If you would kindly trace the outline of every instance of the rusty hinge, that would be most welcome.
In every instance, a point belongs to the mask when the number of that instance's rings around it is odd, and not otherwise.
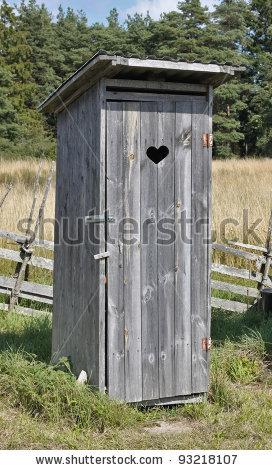
[[[205,148],[212,148],[213,146],[213,134],[208,133],[204,133],[202,136],[202,141],[204,149]]]
[[[207,351],[209,351],[211,349],[212,343],[211,338],[202,338],[202,350]]]

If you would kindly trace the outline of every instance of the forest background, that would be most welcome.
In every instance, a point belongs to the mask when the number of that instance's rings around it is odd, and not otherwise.
[[[2,0],[0,8],[0,157],[12,159],[35,157],[55,158],[55,121],[53,116],[44,116],[37,111],[37,105],[81,65],[99,50],[135,55],[141,57],[153,56],[192,61],[229,63],[246,66],[246,71],[232,81],[224,83],[216,90],[214,115],[214,158],[272,157],[272,0],[223,0],[210,11],[201,5],[200,0],[186,0],[178,2],[177,11],[163,13],[158,20],[152,19],[149,14],[128,16],[124,23],[119,21],[118,11],[114,8],[109,12],[106,24],[98,23],[89,24],[86,13],[69,8],[65,10],[60,6],[56,17],[43,5],[38,4],[35,0],[23,1],[14,7]]]

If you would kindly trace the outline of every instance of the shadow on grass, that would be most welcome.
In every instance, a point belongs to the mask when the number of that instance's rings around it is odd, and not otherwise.
[[[51,355],[51,318],[45,315],[40,317],[30,317],[2,312],[0,315],[0,351],[12,350],[16,350],[20,349],[36,356],[37,360],[49,363]],[[264,318],[262,312],[255,308],[251,308],[243,313],[230,312],[220,309],[213,309],[212,314],[212,324],[211,333],[212,339],[215,344],[219,344],[228,339],[233,342],[239,342],[243,335],[249,335],[253,332],[258,332],[266,346],[267,353],[272,354],[272,317]]]
[[[272,350],[272,317],[264,317],[264,314],[257,308],[252,307],[244,313],[231,312],[220,309],[212,309],[212,315],[211,332],[212,340],[216,343],[220,343],[227,339],[234,342],[239,341],[243,335],[252,333],[257,331],[265,343],[267,352],[271,354]]]
[[[46,315],[39,317],[28,317],[21,315],[11,314],[7,314],[7,312],[2,312],[0,315],[0,352],[8,350],[15,350],[13,351],[21,350],[36,356],[37,360],[49,363],[51,354],[51,319]]]

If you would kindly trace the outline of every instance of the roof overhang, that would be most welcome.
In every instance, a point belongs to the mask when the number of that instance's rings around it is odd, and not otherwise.
[[[221,84],[237,72],[245,71],[245,67],[234,66],[226,64],[189,62],[160,59],[143,59],[131,57],[125,57],[118,55],[110,55],[102,52],[98,52],[60,86],[39,106],[39,110],[49,113],[55,112],[69,100],[71,96],[75,95],[75,99],[87,89],[102,78],[122,78],[138,80],[147,80],[151,78],[158,81],[181,82],[187,83],[204,84],[216,86]]]

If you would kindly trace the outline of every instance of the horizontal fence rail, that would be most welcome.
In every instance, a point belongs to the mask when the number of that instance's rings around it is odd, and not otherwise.
[[[262,267],[267,266],[268,252],[267,248],[235,242],[229,242],[229,246],[217,243],[213,243],[212,247],[214,252],[219,252],[243,259],[251,265],[250,269],[239,268],[222,264],[213,263],[211,269],[213,274],[229,277],[231,281],[219,280],[212,278],[211,283],[212,293],[212,306],[216,308],[221,308],[232,311],[242,312],[248,309],[252,304],[257,302],[260,296],[260,286],[272,287],[272,282],[269,276],[264,279]],[[24,281],[22,284],[19,296],[20,298],[43,304],[51,307],[53,303],[53,287],[51,286]],[[53,272],[53,260],[45,257],[31,255],[29,266],[43,269]],[[6,277],[0,275],[0,293],[10,296],[15,284],[16,277]],[[9,260],[20,264],[21,258],[20,251],[4,248],[0,248],[0,259]],[[26,239],[21,235],[11,232],[0,230],[0,237],[8,240],[19,245],[23,245]],[[35,240],[32,245],[37,248],[42,248],[51,252],[54,250],[54,243],[50,241],[39,240]],[[253,281],[257,283],[257,287],[250,287],[232,283],[230,278],[238,278],[247,281]],[[24,307],[17,305],[16,309],[18,312],[26,314],[41,314],[41,310]],[[214,291],[244,297],[243,301],[234,300],[222,298],[218,295],[214,295]],[[1,303],[0,308],[3,310],[8,310],[9,305]],[[244,249],[259,251],[261,254],[253,253]]]
[[[6,231],[0,230],[0,238],[5,238],[11,241],[15,242],[19,244],[23,244],[26,240],[26,237],[17,234],[13,232]],[[41,247],[51,251],[54,251],[54,242],[50,241],[42,240],[37,239],[32,242],[32,246],[37,247]]]

